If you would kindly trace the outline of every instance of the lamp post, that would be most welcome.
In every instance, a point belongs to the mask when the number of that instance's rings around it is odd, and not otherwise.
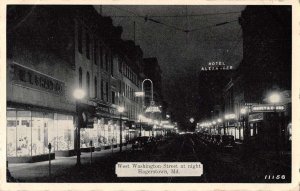
[[[274,114],[275,120],[272,121],[276,123],[278,119],[278,123],[280,122],[279,115],[277,111],[276,110],[276,104],[280,103],[282,100],[282,99],[281,95],[277,92],[272,92],[274,93],[271,93],[267,99],[268,102],[274,105]],[[276,135],[277,140],[276,141],[276,152],[278,156],[279,154],[280,141],[281,131],[281,125],[277,124],[275,124],[276,130],[277,130]]]
[[[140,131],[139,135],[141,138],[142,134],[142,126],[141,121],[143,116],[141,114],[138,116],[139,120],[140,125],[139,123],[140,127]]]
[[[242,117],[242,122],[243,134],[245,130],[245,115],[247,114],[247,110],[244,106],[244,108],[241,108],[240,113]],[[239,129],[239,140],[240,138],[241,134],[240,131],[240,127]]]
[[[218,130],[218,134],[221,134],[220,127],[219,125],[223,122],[221,118],[219,118],[217,119],[218,125],[217,126]]]
[[[120,115],[120,152],[122,152],[122,113],[124,112],[125,108],[121,106],[119,106],[118,109],[118,111]]]
[[[81,165],[80,156],[81,155],[80,150],[80,128],[79,117],[80,116],[79,107],[78,101],[83,99],[85,97],[85,93],[83,89],[79,88],[74,90],[73,95],[76,101],[75,100],[76,108],[76,113],[77,117],[76,124],[76,152],[77,158],[76,165],[79,166]]]

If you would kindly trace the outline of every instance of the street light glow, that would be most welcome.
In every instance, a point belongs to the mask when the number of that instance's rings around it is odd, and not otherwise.
[[[140,92],[135,92],[135,97],[144,97],[145,95],[146,94],[142,91]]]
[[[194,122],[194,118],[192,118],[194,117],[190,118],[190,122],[193,123]]]
[[[75,99],[79,100],[84,98],[85,94],[84,90],[80,88],[78,88],[74,90],[73,95]]]
[[[247,111],[246,108],[241,108],[240,112],[242,115],[246,114]]]
[[[279,103],[281,101],[281,97],[279,93],[273,93],[269,96],[268,101],[271,103]]]
[[[143,119],[145,117],[141,114],[139,114],[138,117],[139,120]]]
[[[118,108],[118,112],[121,113],[123,113],[125,109],[123,106],[119,106]]]
[[[222,121],[223,120],[219,118],[218,120],[217,118],[218,123],[221,123]]]

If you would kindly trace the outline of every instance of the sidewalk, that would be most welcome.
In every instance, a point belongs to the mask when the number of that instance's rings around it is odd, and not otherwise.
[[[8,164],[8,168],[12,176],[13,177],[18,180],[23,182],[35,180],[36,178],[47,177],[49,176],[49,161],[42,161],[44,162],[26,163]],[[64,172],[69,169],[74,168],[77,159],[75,155],[71,157],[57,157],[53,160],[51,160],[51,175],[54,176],[58,175]],[[118,153],[120,148],[116,147],[117,148],[98,151],[96,151],[92,153],[92,161],[96,161],[104,157],[110,156],[115,153]],[[90,163],[90,153],[81,153],[81,164],[85,165]],[[131,145],[126,146],[123,146],[123,151],[131,149]]]

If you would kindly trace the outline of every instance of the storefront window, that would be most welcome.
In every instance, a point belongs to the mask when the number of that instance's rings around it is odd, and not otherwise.
[[[30,156],[31,154],[31,112],[29,111],[17,111],[17,120],[19,121],[17,124],[17,156]]]
[[[45,131],[46,128],[44,123],[43,114],[40,112],[32,112],[32,155],[39,155],[44,154],[48,144],[46,146],[45,144],[45,136],[48,135]],[[46,141],[47,143],[48,141],[48,140]]]
[[[10,108],[7,111],[7,156],[11,157],[34,156],[48,153],[48,144],[51,143],[52,147],[51,152],[54,152],[56,150],[65,150],[74,149],[74,134],[73,117],[68,115],[55,114],[51,113],[47,113],[31,111],[27,111],[19,109],[17,111]]]
[[[45,146],[47,146],[50,142],[52,147],[51,149],[51,153],[54,153],[55,149],[55,145],[56,129],[54,127],[54,114],[52,113],[45,113],[44,116],[45,135],[46,135],[47,132],[48,136],[45,136],[46,137],[44,143]],[[46,153],[49,152],[47,147],[46,152]],[[48,140],[47,138],[48,137]]]
[[[16,116],[16,111],[7,111],[7,156],[10,157],[16,157],[17,145],[17,136],[16,138],[17,132],[17,124],[18,122]]]
[[[57,132],[56,138],[57,150],[70,150],[74,149],[74,132],[73,117],[69,115],[57,114],[56,115],[56,134]]]
[[[80,129],[80,148],[85,148],[89,147],[90,135],[89,129]]]

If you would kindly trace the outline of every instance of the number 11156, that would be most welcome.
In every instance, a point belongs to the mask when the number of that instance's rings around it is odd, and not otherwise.
[[[268,180],[284,180],[285,179],[285,175],[265,175],[265,179]]]

